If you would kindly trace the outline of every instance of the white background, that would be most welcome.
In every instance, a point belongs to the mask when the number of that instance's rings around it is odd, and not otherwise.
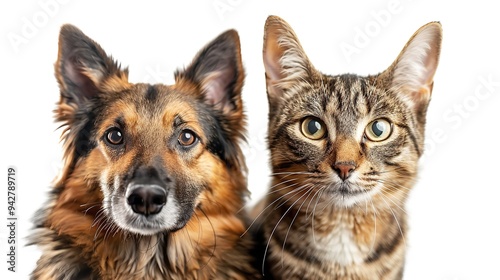
[[[57,36],[62,23],[73,23],[102,45],[105,50],[130,68],[131,82],[173,83],[173,71],[188,64],[199,49],[226,29],[236,28],[241,36],[243,60],[247,73],[243,96],[248,114],[248,145],[245,149],[249,171],[249,187],[254,201],[266,191],[269,175],[265,138],[267,127],[267,103],[265,91],[264,70],[261,59],[263,26],[267,16],[271,14],[279,15],[293,26],[314,66],[325,73],[338,74],[347,72],[361,74],[378,73],[390,65],[414,31],[427,22],[437,20],[443,24],[444,34],[441,60],[435,79],[433,98],[428,114],[426,153],[420,164],[421,172],[408,204],[410,231],[405,240],[409,246],[405,279],[431,279],[452,280],[475,279],[500,279],[498,268],[500,257],[500,216],[499,148],[500,94],[499,15],[493,1],[420,1],[398,0],[366,1],[276,1],[231,0],[185,1],[145,1],[131,5],[129,1],[111,1],[31,0],[27,1],[3,1],[0,5],[0,72],[1,135],[0,154],[0,176],[4,181],[0,199],[1,225],[6,224],[7,207],[6,200],[7,166],[17,167],[18,262],[16,275],[7,274],[7,226],[0,226],[0,274],[3,279],[27,279],[39,255],[35,247],[24,247],[25,237],[32,226],[30,218],[46,199],[46,194],[61,165],[60,134],[51,114],[60,95],[52,70],[57,54]],[[348,54],[345,50],[349,45],[355,53]]]

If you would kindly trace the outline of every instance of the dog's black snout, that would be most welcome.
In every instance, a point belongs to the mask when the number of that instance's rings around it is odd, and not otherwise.
[[[127,199],[128,204],[129,204],[134,212],[146,216],[153,215],[159,213],[164,205],[166,205],[167,195],[165,190],[157,186],[139,186],[133,190],[130,194]]]

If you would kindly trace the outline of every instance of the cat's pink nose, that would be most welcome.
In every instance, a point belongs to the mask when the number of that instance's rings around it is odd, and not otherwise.
[[[335,168],[334,169],[342,180],[346,180],[351,174],[355,169],[357,167],[353,164],[349,163],[336,163],[333,168]]]

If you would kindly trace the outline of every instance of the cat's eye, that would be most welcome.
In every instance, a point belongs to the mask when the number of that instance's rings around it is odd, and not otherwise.
[[[369,123],[365,130],[365,134],[368,139],[376,142],[386,140],[391,135],[392,129],[392,125],[388,120],[384,119],[378,119]]]
[[[198,139],[195,133],[190,130],[186,130],[188,129],[184,130],[183,130],[178,137],[178,143],[183,146],[185,147],[189,147],[193,145],[197,142]]]
[[[325,125],[322,121],[317,118],[313,117],[307,117],[302,121],[301,126],[301,131],[304,136],[310,139],[314,140],[318,140],[324,137],[326,133],[326,129]]]
[[[123,134],[121,130],[115,127],[110,129],[106,132],[105,138],[108,144],[114,145],[118,145],[122,144],[124,139]]]

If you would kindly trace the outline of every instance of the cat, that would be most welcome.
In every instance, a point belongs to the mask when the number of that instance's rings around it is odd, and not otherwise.
[[[333,76],[323,74],[313,67],[291,26],[278,16],[271,16],[266,20],[263,52],[269,108],[268,143],[272,173],[271,186],[266,196],[252,211],[263,242],[263,254],[262,271],[268,276],[279,279],[402,279],[404,272],[407,224],[405,205],[409,192],[416,181],[418,161],[424,150],[424,131],[427,111],[433,86],[433,79],[438,63],[442,38],[442,30],[440,22],[431,22],[421,27],[410,39],[394,62],[384,71],[376,75],[363,76],[348,74]]]

